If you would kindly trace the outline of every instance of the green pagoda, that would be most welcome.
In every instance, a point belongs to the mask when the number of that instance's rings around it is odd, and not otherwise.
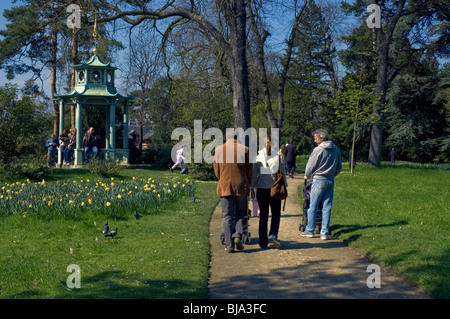
[[[83,161],[82,144],[82,140],[84,133],[82,125],[83,110],[83,106],[90,105],[105,109],[106,119],[105,149],[99,149],[99,156],[104,159],[111,159],[117,161],[122,164],[129,164],[129,158],[128,135],[129,109],[131,97],[125,97],[119,94],[115,86],[115,71],[119,68],[113,66],[109,63],[105,63],[97,56],[96,43],[92,57],[86,62],[76,65],[71,65],[75,74],[75,83],[72,91],[66,94],[59,94],[55,95],[55,100],[59,102],[60,113],[59,124],[60,136],[65,128],[64,110],[67,105],[74,105],[75,109],[76,147],[74,151],[74,166],[82,165]],[[116,107],[123,108],[123,117],[122,121],[123,131],[123,149],[116,149],[115,133],[116,127]],[[59,150],[58,160],[58,164],[62,163],[62,154]],[[94,39],[98,37],[95,23],[94,32]]]

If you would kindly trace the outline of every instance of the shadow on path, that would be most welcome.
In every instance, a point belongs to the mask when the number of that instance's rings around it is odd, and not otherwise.
[[[396,276],[388,270],[381,268],[381,288],[368,288],[367,281],[372,272],[368,272],[367,267],[373,263],[347,246],[340,240],[334,240],[323,241],[319,238],[305,238],[300,236],[299,227],[302,213],[297,196],[297,188],[303,181],[302,177],[297,177],[289,180],[289,196],[286,203],[286,208],[282,215],[280,226],[279,237],[282,245],[282,249],[270,248],[263,251],[258,244],[258,227],[259,219],[254,217],[250,218],[249,229],[252,235],[250,244],[246,245],[244,251],[230,254],[225,251],[220,239],[222,229],[221,210],[220,203],[216,208],[212,216],[210,226],[210,238],[211,252],[210,275],[208,287],[208,298],[213,299],[289,299],[310,298],[317,299],[321,298],[348,299],[392,298],[396,299],[407,298],[427,298],[404,280]],[[360,226],[356,225],[334,225],[335,232],[345,232]],[[395,225],[377,225],[372,227],[391,227],[405,222],[400,222]]]

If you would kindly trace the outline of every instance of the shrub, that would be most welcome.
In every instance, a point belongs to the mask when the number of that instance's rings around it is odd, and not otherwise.
[[[213,164],[203,163],[190,163],[192,164],[187,164],[187,166],[189,170],[189,175],[200,180],[216,180],[216,177],[214,171]]]
[[[110,177],[117,176],[121,168],[119,164],[117,162],[109,160],[102,161],[97,159],[92,159],[88,165],[89,170],[90,172],[99,176],[108,178]]]
[[[151,147],[146,150],[145,151],[142,157],[144,162],[152,165],[152,167],[159,168],[168,168],[172,163],[171,152],[171,148],[161,148]]]
[[[33,180],[37,180],[42,179],[49,174],[50,170],[47,166],[46,161],[40,158],[31,157],[25,158],[16,157],[11,163],[1,165],[3,166],[0,171],[3,171],[4,176],[8,179],[22,179],[27,178]]]

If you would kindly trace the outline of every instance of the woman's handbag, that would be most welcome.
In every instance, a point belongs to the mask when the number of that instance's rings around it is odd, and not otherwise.
[[[271,188],[270,196],[275,199],[280,200],[285,200],[283,207],[283,212],[285,205],[286,199],[288,195],[287,188],[285,184],[283,175],[281,171],[281,159],[279,155],[279,167],[277,172],[277,176],[275,181]]]

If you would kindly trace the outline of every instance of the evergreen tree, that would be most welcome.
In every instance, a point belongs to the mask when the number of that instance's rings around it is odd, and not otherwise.
[[[1,30],[0,35],[4,37],[0,42],[0,67],[6,71],[8,79],[13,79],[15,75],[31,72],[34,80],[41,79],[45,69],[51,69],[50,86],[52,99],[57,92],[57,85],[58,69],[69,69],[63,63],[61,48],[70,48],[72,53],[68,63],[77,63],[87,56],[85,52],[90,52],[93,44],[92,37],[92,16],[98,1],[94,0],[77,1],[69,0],[48,1],[44,0],[22,0],[26,4],[5,10],[3,15],[9,22],[6,30]],[[82,28],[73,30],[69,29],[67,23],[68,16],[67,7],[75,2],[78,4],[84,14],[80,16],[82,20],[80,24]],[[99,46],[99,56],[105,58],[113,47],[118,45],[118,41],[109,41],[105,35],[105,31],[101,28],[99,33],[103,36]],[[56,135],[59,131],[59,105],[55,102],[53,106],[54,121],[53,130]],[[78,52],[79,46],[82,50],[80,56]]]
[[[450,41],[450,34],[447,21],[449,17],[450,8],[447,0],[428,1],[422,0],[408,1],[404,0],[396,1],[383,1],[371,0],[371,4],[379,5],[381,13],[381,27],[373,29],[374,37],[373,46],[367,46],[372,47],[376,57],[376,93],[377,101],[374,105],[374,114],[380,117],[380,121],[372,126],[369,159],[369,165],[379,166],[381,158],[383,137],[384,117],[383,113],[385,102],[386,93],[395,77],[406,67],[411,64],[415,52],[426,54],[430,57],[434,55],[448,54],[448,45]],[[343,2],[343,6],[348,13],[353,13],[357,16],[366,18],[366,4],[360,0],[352,4]],[[368,32],[361,32],[362,35]]]
[[[441,160],[448,158],[448,149],[444,148],[448,140],[448,125],[449,111],[446,107],[447,97],[443,93],[444,83],[449,83],[450,79],[448,72],[439,72],[437,64],[422,60],[421,63],[407,69],[400,75],[395,80],[388,95],[386,130],[388,136],[385,143],[384,154],[386,159],[390,149],[394,146],[400,158],[411,161],[425,163],[437,158]]]
[[[50,126],[50,122],[44,111],[45,109],[45,102],[41,100],[40,93],[36,93],[36,89],[28,85],[24,91],[25,94],[21,94],[17,87],[7,84],[0,88],[0,161],[6,164],[12,162],[18,157],[29,157],[35,155],[44,155],[45,150],[44,143],[49,138],[48,131]]]

